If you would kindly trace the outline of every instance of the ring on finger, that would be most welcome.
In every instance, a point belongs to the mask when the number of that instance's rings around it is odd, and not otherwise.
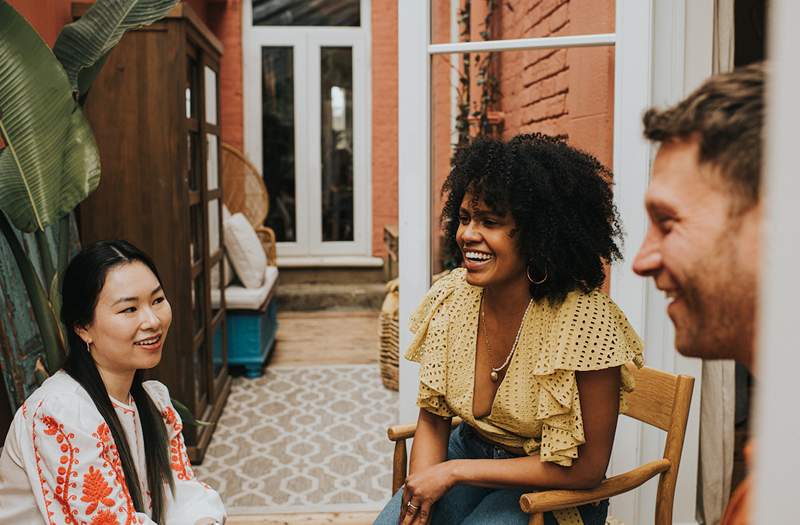
[[[415,505],[410,501],[407,503],[407,507],[412,513],[416,514],[419,510],[419,507]]]

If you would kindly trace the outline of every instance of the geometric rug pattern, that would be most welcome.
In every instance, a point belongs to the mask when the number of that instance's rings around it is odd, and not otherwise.
[[[397,421],[398,393],[383,388],[377,364],[364,365],[274,366],[267,367],[263,376],[256,379],[234,378],[230,395],[202,464],[193,468],[197,477],[217,490],[223,499],[229,515],[301,512],[350,512],[380,510],[390,497],[393,444],[386,438],[386,428]]]

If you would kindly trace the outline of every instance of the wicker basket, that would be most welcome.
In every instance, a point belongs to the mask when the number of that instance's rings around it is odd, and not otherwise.
[[[386,388],[397,391],[399,387],[399,280],[395,279],[388,282],[386,286],[387,293],[384,300],[379,317],[380,323],[380,365],[382,381]]]

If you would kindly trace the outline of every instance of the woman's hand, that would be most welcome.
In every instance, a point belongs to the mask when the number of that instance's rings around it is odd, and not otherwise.
[[[401,509],[399,525],[424,525],[429,523],[432,506],[437,501],[456,483],[454,472],[455,461],[446,461],[431,466],[423,470],[411,474],[406,478]]]

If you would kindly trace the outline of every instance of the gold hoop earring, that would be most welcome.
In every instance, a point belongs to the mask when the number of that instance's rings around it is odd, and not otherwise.
[[[546,268],[544,277],[540,280],[535,280],[531,277],[530,270],[530,263],[526,268],[526,276],[529,281],[533,284],[535,285],[539,285],[543,283],[547,280],[548,276],[548,273]]]

